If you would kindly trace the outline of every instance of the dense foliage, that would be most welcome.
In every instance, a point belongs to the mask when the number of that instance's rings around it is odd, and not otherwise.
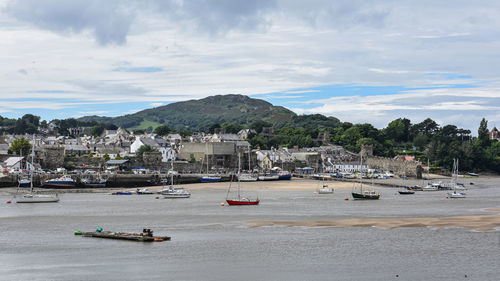
[[[10,147],[9,148],[9,153],[19,155],[25,155],[29,154],[31,149],[31,145],[30,142],[23,137],[21,137],[21,138],[13,140]]]

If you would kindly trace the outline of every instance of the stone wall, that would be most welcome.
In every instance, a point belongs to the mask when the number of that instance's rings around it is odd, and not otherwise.
[[[40,164],[43,169],[54,169],[58,168],[63,167],[64,163],[64,148],[59,146],[44,146],[40,155]]]
[[[375,169],[379,171],[393,171],[394,175],[404,176],[406,173],[406,176],[415,177],[419,179],[422,178],[422,168],[421,163],[417,161],[413,161],[397,160],[391,158],[375,157],[367,157],[364,161],[371,169]]]

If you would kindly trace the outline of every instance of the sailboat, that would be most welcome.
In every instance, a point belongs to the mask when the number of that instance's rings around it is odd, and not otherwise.
[[[325,176],[322,172],[321,176],[322,180],[322,187],[318,189],[318,194],[332,194],[334,193],[334,189],[333,188],[329,188],[327,184],[325,184]]]
[[[378,193],[373,190],[363,190],[363,185],[362,170],[363,172],[362,165],[362,156],[360,153],[360,169],[361,173],[360,178],[360,186],[359,191],[353,189],[352,194],[353,199],[356,200],[378,200],[380,197],[380,193]]]
[[[449,192],[448,194],[449,198],[465,198],[466,196],[465,192],[461,191],[456,191],[458,190],[462,190],[466,189],[462,186],[459,186],[457,182],[458,178],[458,159],[454,159],[453,166],[453,171],[452,182],[453,192]]]
[[[171,163],[172,167],[172,171],[171,175],[170,186],[166,189],[162,189],[160,194],[164,195],[164,199],[173,199],[186,198],[190,198],[191,195],[189,191],[184,189],[185,188],[174,188],[174,174],[173,159]]]
[[[33,140],[31,157],[32,163],[31,162],[30,181],[30,192],[26,194],[19,198],[15,198],[15,202],[18,203],[52,203],[59,202],[59,198],[56,193],[56,195],[52,195],[38,194],[34,193],[33,183],[34,163],[34,149],[35,139],[33,135]]]
[[[207,168],[206,173],[207,173],[206,175],[201,177],[200,180],[202,182],[217,182],[221,180],[221,177],[219,176],[209,175],[208,150],[208,143],[206,143],[206,155],[205,153],[206,159],[206,164]]]
[[[241,181],[244,182],[249,182],[256,181],[258,180],[258,176],[256,173],[255,175],[250,173],[252,171],[251,164],[251,150],[249,146],[248,149],[248,159],[249,173],[239,174],[241,175],[237,178]]]
[[[241,196],[240,191],[240,155],[238,152],[238,180],[237,193],[237,197],[233,199],[228,199],[229,194],[231,186],[231,182],[230,184],[226,198],[226,202],[230,205],[258,205],[260,201],[257,197],[257,199],[252,199],[244,197]]]

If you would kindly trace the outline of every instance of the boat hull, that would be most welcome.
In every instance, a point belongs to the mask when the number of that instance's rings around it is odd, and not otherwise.
[[[55,203],[59,202],[59,198],[54,196],[30,196],[26,197],[17,198],[15,203]]]
[[[175,199],[190,198],[191,195],[189,194],[166,194],[165,196],[164,194],[164,199]]]
[[[204,177],[200,178],[200,181],[203,182],[217,182],[221,180],[221,178],[219,177]]]
[[[230,205],[258,205],[260,201],[260,200],[240,199],[236,199],[232,200],[228,199],[225,201]]]
[[[380,194],[368,194],[358,193],[352,192],[352,196],[354,200],[378,200],[380,198]]]
[[[287,174],[283,175],[279,175],[279,178],[277,179],[282,180],[291,180],[292,175],[290,174]]]
[[[404,195],[410,195],[415,193],[415,191],[411,191],[409,190],[407,191],[399,191],[398,190],[399,194]]]
[[[84,237],[92,237],[99,238],[114,239],[134,241],[143,242],[167,241],[168,241],[172,238],[168,236],[146,236],[135,233],[118,233],[106,231],[107,232],[84,232],[82,233]]]
[[[323,189],[319,189],[318,194],[333,194],[334,192],[335,191],[331,188],[321,188]]]
[[[72,188],[76,187],[76,182],[65,181],[57,182],[53,181],[55,182],[42,182],[41,187],[44,188]]]

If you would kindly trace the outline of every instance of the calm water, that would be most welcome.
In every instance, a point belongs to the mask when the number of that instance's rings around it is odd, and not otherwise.
[[[372,202],[344,201],[347,191],[338,191],[333,195],[316,195],[311,191],[259,191],[258,195],[262,200],[260,206],[232,207],[218,205],[225,199],[225,191],[194,191],[191,199],[175,200],[157,199],[153,196],[113,196],[105,194],[63,194],[59,204],[4,204],[10,197],[0,196],[0,280],[498,280],[500,272],[500,232],[480,232],[458,228],[439,229],[423,228],[403,228],[387,230],[370,227],[352,228],[262,227],[248,228],[244,222],[248,220],[324,220],[369,217],[415,217],[484,214],[482,208],[500,208],[500,184],[494,180],[474,179],[476,185],[467,193],[468,198],[460,200],[445,199],[445,192],[419,192],[411,196],[400,196],[395,188],[382,190],[382,200]],[[74,230],[93,231],[99,225],[106,230],[139,232],[146,227],[153,229],[155,234],[172,236],[172,242],[146,243],[88,238],[73,235]]]

